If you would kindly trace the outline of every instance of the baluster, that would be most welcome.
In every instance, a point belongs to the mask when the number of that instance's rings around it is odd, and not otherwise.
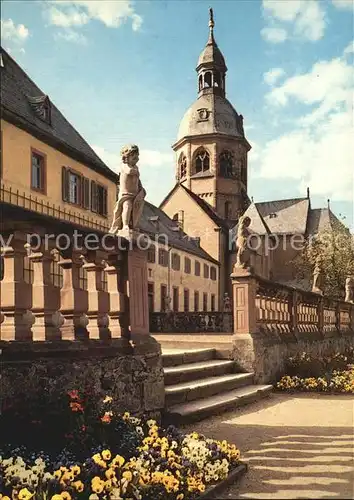
[[[107,288],[109,296],[109,327],[112,338],[124,337],[129,338],[129,324],[127,310],[127,273],[125,256],[122,253],[109,255],[104,270],[107,274]]]
[[[24,281],[24,257],[27,253],[24,247],[26,240],[25,233],[15,232],[12,236],[9,246],[2,247],[1,250],[3,258],[4,270],[4,276],[1,282],[1,309],[4,314],[4,320],[1,326],[0,336],[1,340],[10,341],[18,340],[25,341],[32,339],[32,326],[35,320],[33,313],[30,311],[32,303],[32,286]]]
[[[102,289],[102,273],[106,263],[107,262],[103,260],[106,255],[102,252],[97,251],[93,252],[89,252],[86,256],[81,256],[84,263],[83,268],[87,271],[88,293],[88,310],[87,314],[89,321],[87,328],[89,332],[89,339],[106,339],[110,338],[108,313],[109,309],[109,294]]]
[[[51,278],[51,264],[53,261],[53,256],[47,248],[46,250],[43,246],[37,251],[32,250],[29,243],[27,247],[29,254],[29,259],[33,264],[32,306],[32,311],[36,320],[32,328],[33,332],[33,340],[39,341],[52,340],[58,340],[62,337],[59,328],[64,322],[64,318],[58,310],[60,305],[60,290],[53,285]]]
[[[88,305],[87,302],[87,291],[80,289],[79,284],[79,269],[82,265],[82,261],[79,253],[69,249],[66,251],[60,251],[62,259],[57,263],[63,269],[63,285],[60,291],[60,311],[63,315],[65,319],[65,323],[60,328],[63,341],[64,340],[88,339],[88,332],[86,328],[88,323],[88,318],[86,314]]]

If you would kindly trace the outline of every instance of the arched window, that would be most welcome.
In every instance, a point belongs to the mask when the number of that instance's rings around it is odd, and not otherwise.
[[[229,151],[223,151],[220,155],[220,175],[224,177],[232,177],[233,175],[233,156],[231,152]]]
[[[213,76],[213,86],[216,87],[221,87],[220,73],[216,72],[215,72]]]
[[[211,87],[212,85],[212,73],[210,72],[206,72],[204,75],[204,87]]]
[[[195,158],[195,173],[202,172],[209,170],[210,166],[210,158],[208,152],[203,148],[202,148],[198,150],[198,151]]]
[[[199,91],[202,90],[203,86],[203,78],[201,74],[199,77]]]
[[[187,160],[186,156],[182,153],[179,158],[179,162],[178,169],[179,179],[183,179],[187,174]]]

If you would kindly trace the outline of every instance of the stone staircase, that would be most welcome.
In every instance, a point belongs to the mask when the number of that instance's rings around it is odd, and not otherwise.
[[[227,359],[227,353],[223,353],[214,349],[204,349],[182,350],[172,349],[163,351],[163,360],[165,384],[165,405],[164,420],[168,423],[181,424],[196,421],[258,400],[269,395],[272,390],[272,385],[253,385],[253,373],[239,373],[234,361]]]

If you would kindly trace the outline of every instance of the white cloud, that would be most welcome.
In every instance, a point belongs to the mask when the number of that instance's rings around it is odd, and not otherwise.
[[[274,68],[263,74],[264,82],[271,86],[275,84],[278,79],[285,75],[285,71],[281,68]]]
[[[64,30],[66,31],[56,33],[54,36],[56,40],[64,40],[82,45],[86,45],[87,43],[87,38],[82,34],[70,29]]]
[[[9,40],[15,43],[23,43],[27,39],[29,35],[29,29],[22,24],[15,25],[12,19],[6,20],[1,20],[1,38],[5,40]]]
[[[173,153],[164,153],[159,151],[153,150],[147,150],[141,149],[140,154],[139,165],[142,165],[142,168],[148,167],[153,168],[157,168],[167,166],[169,167],[174,160],[173,157]],[[92,146],[94,150],[101,159],[114,171],[119,172],[121,163],[120,154],[107,151],[106,149],[96,145]]]
[[[68,28],[74,26],[81,26],[87,24],[89,21],[89,16],[85,12],[81,12],[73,8],[66,11],[60,10],[56,7],[52,6],[47,12],[49,22],[53,25],[65,28]]]
[[[271,43],[280,43],[284,42],[287,38],[287,32],[285,29],[272,27],[266,27],[261,30],[261,36],[267,41]]]
[[[351,41],[345,49],[344,51],[344,55],[348,55],[349,54],[354,53],[354,41]]]
[[[333,103],[345,100],[352,85],[353,69],[344,59],[337,58],[330,61],[322,61],[315,63],[311,71],[301,75],[297,75],[289,78],[279,87],[274,88],[266,96],[267,101],[272,104],[277,104],[283,106],[287,104],[290,98],[294,98],[300,102],[307,104],[320,103],[318,102],[329,101]]]
[[[323,3],[316,0],[263,0],[263,6],[265,17],[270,25],[277,21],[283,23],[282,28],[278,28],[267,27],[262,30],[262,36],[269,41],[274,42],[271,36],[267,37],[268,30],[276,30],[275,33],[281,29],[285,30],[284,25],[288,29],[293,28],[293,35],[302,39],[306,39],[312,41],[316,41],[322,38],[324,34],[326,23],[325,13]],[[278,42],[282,41],[279,34]]]
[[[49,0],[46,4],[46,14],[50,24],[66,28],[74,26],[83,26],[94,20],[103,23],[106,27],[117,28],[130,19],[132,23],[132,29],[135,31],[139,30],[142,24],[142,17],[136,13],[130,0],[110,1],[112,0]]]
[[[316,62],[308,73],[291,77],[267,94],[267,102],[280,105],[277,110],[286,108],[286,116],[292,115],[292,105],[295,113],[298,109],[298,104],[305,106],[305,113],[297,120],[293,120],[293,129],[278,138],[268,142],[263,149],[260,158],[260,177],[277,180],[287,179],[295,181],[300,193],[309,185],[312,194],[328,197],[334,200],[353,201],[354,188],[353,183],[354,150],[352,146],[353,122],[352,115],[353,111],[354,69],[342,56],[329,61]]]
[[[333,5],[340,9],[352,9],[354,8],[354,4],[353,0],[332,0]]]

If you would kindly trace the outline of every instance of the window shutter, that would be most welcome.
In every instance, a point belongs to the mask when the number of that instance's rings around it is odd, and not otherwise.
[[[91,209],[93,212],[97,212],[97,184],[93,181],[91,181]]]
[[[69,197],[69,189],[68,172],[67,168],[63,166],[62,169],[62,197],[63,201],[68,201]]]
[[[90,180],[84,177],[83,180],[83,206],[85,209],[89,209],[90,207]]]
[[[105,188],[103,188],[103,213],[102,215],[106,217],[108,212],[107,201],[107,189]]]

